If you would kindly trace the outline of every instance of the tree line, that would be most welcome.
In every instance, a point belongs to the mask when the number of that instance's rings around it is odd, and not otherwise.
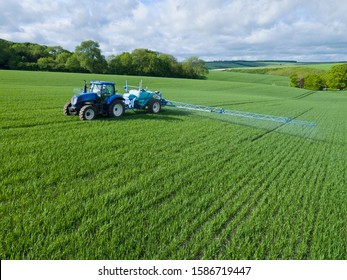
[[[303,88],[311,90],[324,90],[328,89],[335,90],[343,90],[347,88],[347,64],[339,64],[332,66],[329,70],[322,74],[314,73],[309,74],[305,75],[299,75],[295,73],[290,76],[290,85],[294,87]]]
[[[106,58],[101,52],[99,43],[91,40],[85,41],[76,47],[73,53],[59,46],[48,46],[32,43],[16,43],[0,39],[0,69],[26,70],[68,72],[74,72],[104,74],[133,75],[153,76],[162,77],[188,78],[197,79],[204,78],[208,71],[204,61],[195,56],[189,57],[180,62],[172,55],[145,49],[136,49],[131,52],[124,52],[118,55],[113,55]]]

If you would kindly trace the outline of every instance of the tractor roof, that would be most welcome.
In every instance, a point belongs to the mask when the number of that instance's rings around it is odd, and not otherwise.
[[[91,81],[91,84],[104,85],[102,84],[111,85],[115,85],[115,83],[114,82],[100,81]]]

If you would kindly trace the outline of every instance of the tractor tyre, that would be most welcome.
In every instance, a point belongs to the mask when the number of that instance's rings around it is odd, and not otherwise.
[[[161,101],[157,99],[154,99],[154,98],[150,100],[148,104],[148,110],[150,113],[154,113],[155,114],[160,112],[161,108]]]
[[[79,113],[79,116],[81,120],[92,120],[96,118],[97,113],[95,108],[91,105],[86,105],[82,107]]]
[[[108,112],[108,116],[112,118],[119,117],[123,116],[125,111],[125,109],[124,102],[122,100],[118,99],[116,99],[109,105]]]
[[[69,107],[71,107],[71,103],[66,103],[64,107],[64,114],[68,116],[68,115],[72,115],[71,114],[69,110]]]

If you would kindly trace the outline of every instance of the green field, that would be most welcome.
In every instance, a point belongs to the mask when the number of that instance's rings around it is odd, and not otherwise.
[[[0,235],[0,259],[7,259],[347,259],[347,169],[346,92],[313,92],[289,87],[287,77],[212,71],[207,80],[194,80],[39,72],[0,71],[0,143],[1,147],[0,176]],[[143,79],[143,84],[153,90],[161,90],[166,99],[251,112],[284,116],[316,123],[317,127],[309,127],[178,110],[167,108],[155,116],[142,111],[128,111],[122,119],[100,118],[94,121],[80,121],[77,116],[63,116],[63,107],[73,94],[73,88],[81,87],[84,79],[89,81],[96,79],[115,81],[120,92],[127,78],[132,85]]]

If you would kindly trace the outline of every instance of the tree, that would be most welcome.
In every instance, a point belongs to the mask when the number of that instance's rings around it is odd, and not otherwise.
[[[49,55],[46,50],[47,50],[47,46],[38,45],[38,44],[25,43],[25,44],[27,47],[27,58],[28,62],[36,63],[38,60],[39,59],[44,57],[48,57]]]
[[[68,71],[68,69],[66,67],[67,60],[73,55],[69,52],[65,51],[57,55],[56,60],[55,58],[56,64],[56,70],[59,71]]]
[[[299,79],[298,74],[294,73],[295,74],[291,74],[289,78],[290,80],[290,86],[293,87],[299,87]]]
[[[157,71],[159,76],[166,77],[178,77],[181,75],[180,70],[179,65],[175,57],[171,55],[160,53],[158,57],[158,62]]]
[[[191,56],[193,57],[189,57],[183,61],[182,66],[185,76],[192,78],[201,78],[208,74],[208,69],[205,65],[205,61],[195,56]]]
[[[147,49],[136,49],[131,53],[134,70],[136,74],[137,75],[156,76],[157,60],[158,53]]]
[[[61,47],[59,46],[54,46],[52,47],[48,47],[46,50],[49,55],[55,57],[53,58],[57,58],[60,54],[68,52]]]
[[[71,72],[84,72],[87,71],[83,69],[78,58],[76,54],[74,52],[67,60],[65,66],[66,69]]]
[[[10,43],[7,41],[0,39],[0,68],[8,69],[10,68],[9,63],[11,53],[10,48]]]
[[[43,58],[39,58],[37,62],[39,69],[42,70],[51,71],[56,69],[56,64],[57,64],[54,58],[52,57],[41,57]]]
[[[347,86],[347,64],[340,64],[333,66],[326,74],[326,83],[329,88],[334,89],[339,89],[341,90],[346,88]]]
[[[128,52],[123,52],[123,53],[117,56],[113,56],[109,59],[108,64],[108,68],[110,73],[124,75],[130,75],[134,74],[133,65],[133,60],[131,54]]]
[[[305,89],[314,90],[321,90],[324,86],[324,81],[321,75],[315,74],[310,74],[306,76],[304,82],[304,87]]]
[[[107,65],[105,57],[101,54],[101,51],[98,43],[91,40],[87,41],[85,41],[81,43],[81,45],[76,47],[75,51],[76,57],[80,63],[81,67],[85,69],[91,73],[106,73],[107,71]]]

